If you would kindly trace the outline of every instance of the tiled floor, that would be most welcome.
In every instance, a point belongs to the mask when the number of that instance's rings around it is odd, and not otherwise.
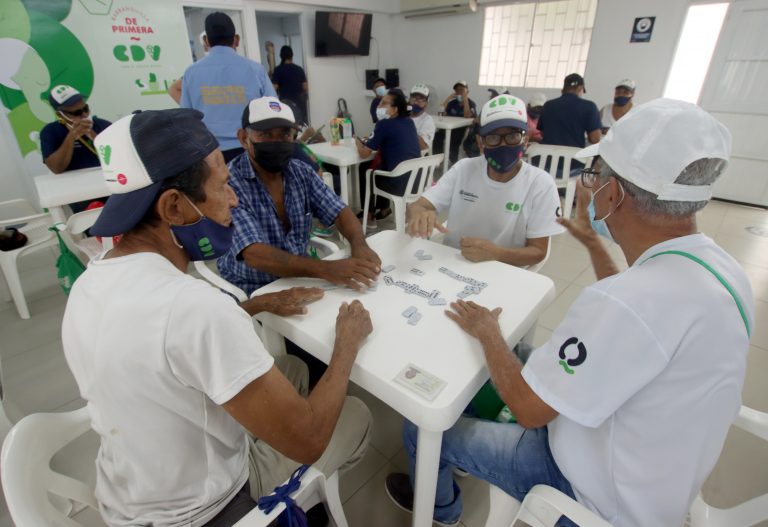
[[[54,252],[46,250],[23,260],[22,279],[32,317],[29,321],[20,320],[11,302],[0,303],[0,352],[8,412],[13,419],[34,412],[71,410],[82,405],[77,388],[64,360],[59,334],[65,299],[55,279]],[[768,386],[762,374],[768,369],[768,238],[761,238],[746,231],[745,227],[754,225],[768,228],[768,211],[717,202],[713,202],[700,214],[699,226],[702,231],[714,238],[744,265],[753,285],[756,307],[756,329],[752,340],[743,403],[768,412]],[[401,417],[391,409],[356,386],[351,386],[350,392],[362,398],[372,410],[376,422],[371,449],[361,463],[341,477],[341,495],[351,527],[396,527],[410,525],[409,516],[390,503],[384,492],[383,483],[386,474],[394,470],[403,471],[406,463],[400,436]],[[731,432],[720,461],[705,486],[705,498],[715,506],[731,506],[748,498],[768,492],[768,445],[745,433]],[[586,251],[568,235],[555,238],[550,259],[541,272],[553,279],[557,289],[557,297],[540,318],[536,342],[541,343],[549,337],[581,290],[595,280]],[[461,525],[468,527],[482,527],[488,507],[487,485],[470,477],[458,480],[464,492],[465,510]],[[13,525],[3,504],[0,508],[0,527]],[[99,525],[98,520],[91,517],[84,521],[90,525]],[[617,247],[613,252],[624,262]]]

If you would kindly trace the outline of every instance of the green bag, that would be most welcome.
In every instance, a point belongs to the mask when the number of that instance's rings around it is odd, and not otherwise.
[[[481,388],[470,403],[473,410],[477,417],[488,420],[493,420],[504,423],[516,422],[515,418],[510,411],[501,398],[489,379]]]
[[[76,279],[85,271],[85,267],[78,257],[67,247],[56,225],[48,229],[54,231],[58,239],[60,254],[56,262],[58,280],[65,294],[68,295]]]

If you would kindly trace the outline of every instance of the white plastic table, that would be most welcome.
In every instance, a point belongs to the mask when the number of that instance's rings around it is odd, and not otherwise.
[[[49,210],[55,223],[66,222],[66,217],[63,207],[70,204],[106,196],[111,194],[107,187],[100,167],[90,168],[66,172],[59,174],[44,174],[34,178],[40,206]]]
[[[444,145],[444,149],[443,174],[449,169],[449,159],[450,139],[452,130],[459,128],[470,126],[473,122],[473,118],[458,117],[450,116],[442,116],[432,115],[436,128],[445,130]]]
[[[435,289],[450,303],[466,284],[437,271],[441,266],[489,285],[480,293],[467,298],[491,308],[501,306],[500,327],[510,348],[524,337],[535,324],[539,315],[555,297],[554,283],[547,277],[497,262],[472,263],[462,257],[456,249],[391,231],[383,231],[367,239],[368,243],[381,257],[383,265],[396,265],[394,270],[379,277],[377,290],[363,293],[344,288],[329,290],[321,300],[310,305],[308,315],[283,318],[266,312],[256,316],[263,323],[265,343],[268,348],[284,336],[327,364],[331,357],[335,333],[335,321],[341,302],[359,299],[370,312],[374,329],[361,349],[351,372],[351,380],[419,426],[413,526],[431,526],[442,434],[455,423],[474,395],[489,377],[482,349],[478,341],[465,333],[444,314],[445,306],[432,306],[422,297],[408,293],[394,285],[385,285],[383,276],[416,284],[428,291]],[[447,382],[435,399],[430,401],[393,380],[410,363]],[[257,291],[261,294],[301,285],[305,286],[318,285],[322,281],[306,278],[279,279]],[[416,326],[409,325],[401,313],[410,306],[415,306],[423,316]],[[420,261],[413,255],[419,248],[432,255],[432,260]],[[423,271],[423,277],[411,272],[412,267]],[[328,258],[344,256],[338,253]]]
[[[358,153],[357,148],[354,142],[348,143],[343,142],[338,145],[332,145],[328,142],[307,145],[320,160],[323,163],[331,164],[339,167],[340,172],[341,198],[344,202],[353,207],[360,208],[360,203],[358,187],[358,168],[360,163],[373,159],[373,155],[366,158],[361,157]],[[352,193],[350,202],[350,188]]]

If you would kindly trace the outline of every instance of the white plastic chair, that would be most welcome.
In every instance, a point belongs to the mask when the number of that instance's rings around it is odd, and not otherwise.
[[[394,208],[396,231],[405,233],[405,220],[407,204],[415,202],[420,196],[432,183],[434,170],[442,164],[444,154],[436,154],[412,159],[401,162],[392,171],[368,170],[366,174],[366,188],[363,215],[363,232],[366,232],[371,194],[384,197],[392,201]],[[403,176],[410,173],[405,194],[401,196],[391,194],[373,185],[377,177],[388,177],[392,178]],[[417,188],[413,189],[414,183],[418,174],[422,175]]]
[[[85,232],[95,223],[101,213],[102,208],[96,208],[76,213],[70,216],[62,228],[62,224],[55,225],[60,231],[64,230],[70,234],[70,237],[63,236],[65,243],[71,242],[72,246],[68,245],[73,252],[82,252],[86,257],[84,263],[86,264],[105,250],[111,250],[114,246],[114,237],[102,237],[100,242],[96,237],[89,236],[85,236]]]
[[[512,522],[505,525],[510,527],[515,525],[519,521],[524,522],[531,527],[554,527],[560,517],[564,515],[581,527],[612,527],[612,525],[568,496],[554,488],[544,485],[537,485],[527,494]]]
[[[49,213],[38,213],[28,201],[23,199],[16,199],[0,203],[0,229],[11,226],[18,226],[20,232],[27,236],[28,240],[24,246],[10,251],[0,251],[0,267],[11,295],[21,319],[29,319],[30,315],[19,276],[17,260],[21,255],[31,253],[49,247],[54,246],[56,242],[54,234],[47,229],[51,226],[52,221]],[[3,295],[9,300],[8,295]]]
[[[690,510],[689,527],[749,527],[768,520],[768,494],[764,494],[728,509],[718,509],[705,503],[700,491]],[[733,425],[768,442],[768,413],[758,411],[743,405]]]
[[[291,496],[300,507],[305,511],[319,503],[324,503],[329,516],[337,527],[348,527],[339,494],[338,479],[338,471],[326,479],[323,473],[313,467],[309,467],[302,477],[300,488]],[[266,527],[279,516],[285,508],[284,504],[280,503],[267,515],[257,507],[236,523],[233,527]]]
[[[62,413],[42,413],[29,415],[18,422],[5,439],[0,456],[0,477],[8,509],[16,527],[36,527],[52,525],[63,527],[82,527],[82,525],[68,516],[70,506],[61,506],[68,503],[67,499],[78,504],[77,510],[87,507],[98,510],[93,486],[74,478],[52,470],[50,466],[51,460],[56,453],[90,429],[90,418],[85,407],[75,411]]]
[[[549,167],[548,171],[554,179],[558,188],[566,188],[564,202],[563,217],[570,218],[576,190],[577,177],[570,178],[571,162],[575,153],[579,152],[581,148],[555,145],[545,145],[534,143],[528,147],[526,154],[529,160],[531,160],[538,156],[538,162],[534,165],[544,170],[549,159]],[[559,178],[557,176],[557,171],[560,160],[563,160],[563,165],[562,172]]]

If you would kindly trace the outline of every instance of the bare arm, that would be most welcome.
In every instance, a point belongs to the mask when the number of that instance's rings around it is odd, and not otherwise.
[[[307,94],[309,90],[308,87],[308,82],[306,81],[305,80],[302,84],[302,89],[304,94]]]
[[[349,241],[351,249],[351,256],[354,258],[360,258],[374,264],[376,274],[380,271],[381,260],[377,253],[370,248],[367,243],[363,234],[360,222],[349,207],[345,207],[339,214],[336,219],[336,225],[342,235]]]
[[[432,234],[433,229],[437,229],[441,232],[447,232],[447,230],[441,223],[437,221],[437,214],[434,205],[428,200],[422,196],[415,202],[407,206],[406,215],[407,230],[408,234],[414,237],[427,238]]]
[[[538,397],[522,377],[522,365],[516,356],[508,348],[502,336],[498,323],[498,317],[502,308],[497,308],[492,311],[475,303],[460,300],[451,304],[452,311],[446,311],[447,316],[456,322],[466,332],[479,340],[483,348],[487,365],[494,385],[501,398],[515,417],[520,425],[526,428],[540,428],[556,418],[558,413]]]
[[[182,95],[182,79],[180,78],[176,80],[169,86],[168,91],[169,96],[178,104],[180,104]]]
[[[466,118],[471,118],[473,117],[469,99],[468,95],[465,91],[465,93],[462,103],[463,101],[463,116]]]
[[[578,181],[576,193],[576,218],[572,220],[561,218],[557,220],[563,226],[578,240],[586,247],[589,252],[595,274],[598,280],[617,274],[619,270],[602,243],[599,236],[592,228],[588,213],[588,207],[590,199],[590,190],[585,188]]]
[[[357,150],[360,157],[365,158],[371,156],[374,151],[366,146],[359,137],[355,137]]]
[[[419,146],[420,150],[423,150],[429,148],[429,146],[424,140],[421,136],[418,136]]]
[[[270,312],[282,316],[298,315],[307,313],[306,305],[323,297],[324,291],[319,288],[295,287],[281,291],[254,296],[239,305],[251,316],[255,315],[262,312]]]
[[[58,174],[66,171],[72,159],[74,151],[74,143],[80,136],[88,134],[92,128],[92,123],[86,119],[81,119],[74,124],[69,130],[64,140],[59,148],[44,159],[44,163],[53,173]]]
[[[549,237],[545,237],[526,240],[526,246],[519,248],[510,248],[499,246],[486,239],[463,237],[460,242],[462,255],[469,260],[475,262],[494,260],[517,266],[527,266],[536,264],[543,260],[546,256],[549,243]]]
[[[306,399],[300,396],[286,378],[274,367],[248,385],[229,401],[223,404],[224,409],[252,434],[288,457],[301,463],[311,464],[321,456],[329,442],[340,414],[347,391],[349,375],[362,342],[372,330],[370,316],[358,300],[350,304],[342,303],[336,325],[336,336],[332,357],[326,372]]]
[[[587,134],[588,141],[592,144],[598,143],[602,137],[602,133],[601,129],[597,129],[592,131]]]

